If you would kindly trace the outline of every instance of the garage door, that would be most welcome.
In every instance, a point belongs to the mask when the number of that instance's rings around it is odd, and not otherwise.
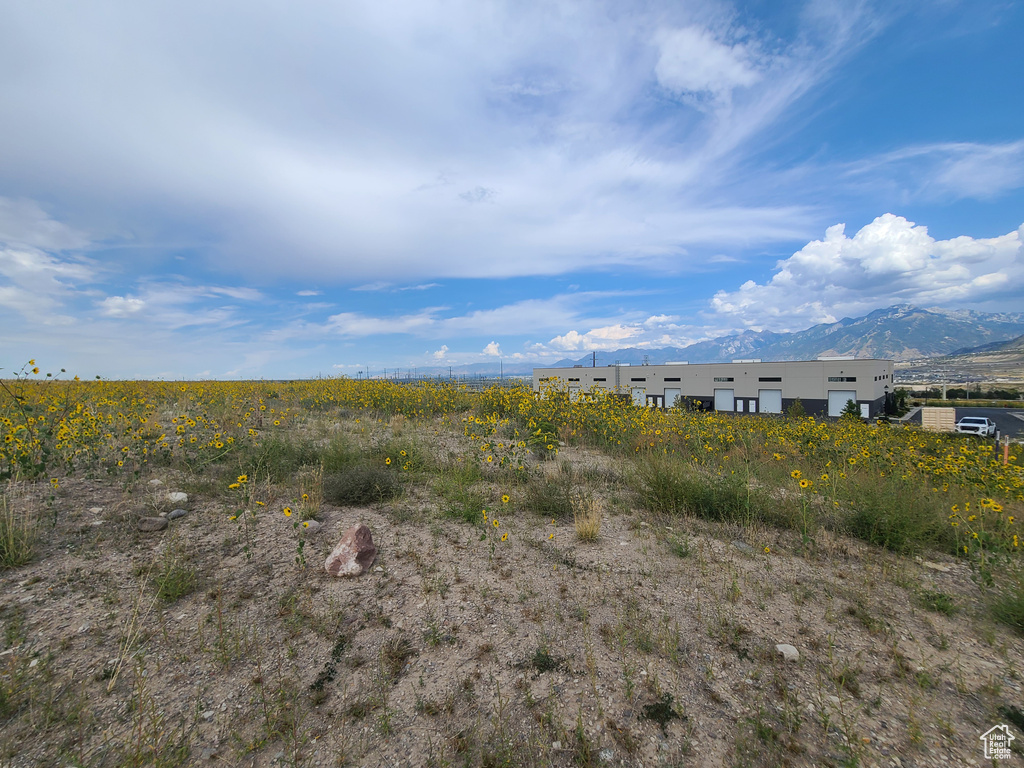
[[[645,393],[645,389],[641,388],[632,388],[631,393],[633,405],[644,406],[646,401]]]
[[[714,389],[715,406],[715,410],[730,412],[734,411],[734,389]]]
[[[828,416],[835,417],[841,416],[844,408],[849,400],[857,401],[856,390],[828,390]]]
[[[665,391],[664,403],[665,407],[674,407],[677,399],[681,397],[681,388],[666,388]]]
[[[758,393],[760,405],[760,411],[763,413],[775,413],[777,414],[782,412],[782,389],[760,389]]]

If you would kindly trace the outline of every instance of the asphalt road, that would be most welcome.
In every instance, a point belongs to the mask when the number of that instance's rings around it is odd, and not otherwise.
[[[1014,439],[1024,438],[1024,409],[988,408],[982,407],[978,408],[956,408],[956,421],[966,416],[987,417],[995,422],[1000,435],[1008,435]]]
[[[955,408],[955,422],[965,416],[987,417],[994,421],[1000,436],[1009,435],[1011,439],[1018,440],[1024,439],[1024,409],[970,407],[970,408]],[[908,421],[921,425],[921,414],[919,410]]]

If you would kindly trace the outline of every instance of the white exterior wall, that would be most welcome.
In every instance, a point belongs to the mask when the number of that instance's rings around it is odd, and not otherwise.
[[[582,391],[602,389],[636,398],[635,390],[643,389],[648,400],[654,399],[659,405],[672,406],[664,400],[666,390],[681,390],[682,397],[713,400],[716,390],[733,389],[734,403],[745,399],[744,411],[751,410],[749,401],[758,399],[760,390],[781,390],[783,401],[790,401],[798,397],[807,404],[816,403],[826,407],[830,391],[855,391],[857,402],[870,403],[881,402],[887,385],[893,391],[893,361],[878,359],[838,359],[809,361],[650,365],[644,366],[614,366],[534,369],[533,385],[536,391],[543,380],[564,388],[579,386]]]

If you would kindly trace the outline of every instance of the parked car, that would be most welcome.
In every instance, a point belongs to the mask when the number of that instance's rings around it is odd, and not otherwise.
[[[975,417],[963,417],[955,424],[955,430],[959,433],[976,434],[980,436],[994,436],[996,431],[996,426],[993,421],[985,417]]]

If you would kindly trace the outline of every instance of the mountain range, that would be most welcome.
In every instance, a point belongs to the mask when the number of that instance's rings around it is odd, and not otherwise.
[[[759,358],[765,360],[806,360],[824,356],[851,356],[905,361],[954,354],[975,347],[1001,343],[1024,334],[1024,313],[985,313],[968,310],[923,309],[907,305],[899,305],[874,311],[863,317],[842,319],[834,323],[819,324],[802,331],[785,333],[745,331],[679,348],[645,349],[629,348],[597,354],[599,365],[615,362],[638,364],[647,359],[652,365],[676,360],[694,363],[726,362],[738,358]],[[550,365],[556,367],[593,363],[592,354],[575,360],[564,359]]]
[[[898,362],[980,351],[979,347],[992,349],[1009,341],[1020,345],[1024,342],[1024,313],[986,313],[969,310],[924,309],[908,305],[898,305],[874,311],[862,317],[844,318],[834,323],[819,324],[799,332],[745,331],[681,347],[631,348],[597,352],[596,365],[607,365],[615,362],[660,364],[672,361],[695,363],[726,362],[735,359],[806,360],[824,356],[851,356],[891,359]],[[494,363],[453,367],[452,372],[462,375],[490,375],[498,372]],[[594,360],[592,352],[575,359],[565,358],[542,367],[591,366]],[[507,376],[532,374],[533,364],[506,364],[502,370]],[[421,374],[447,374],[449,368],[430,370],[419,369]]]

